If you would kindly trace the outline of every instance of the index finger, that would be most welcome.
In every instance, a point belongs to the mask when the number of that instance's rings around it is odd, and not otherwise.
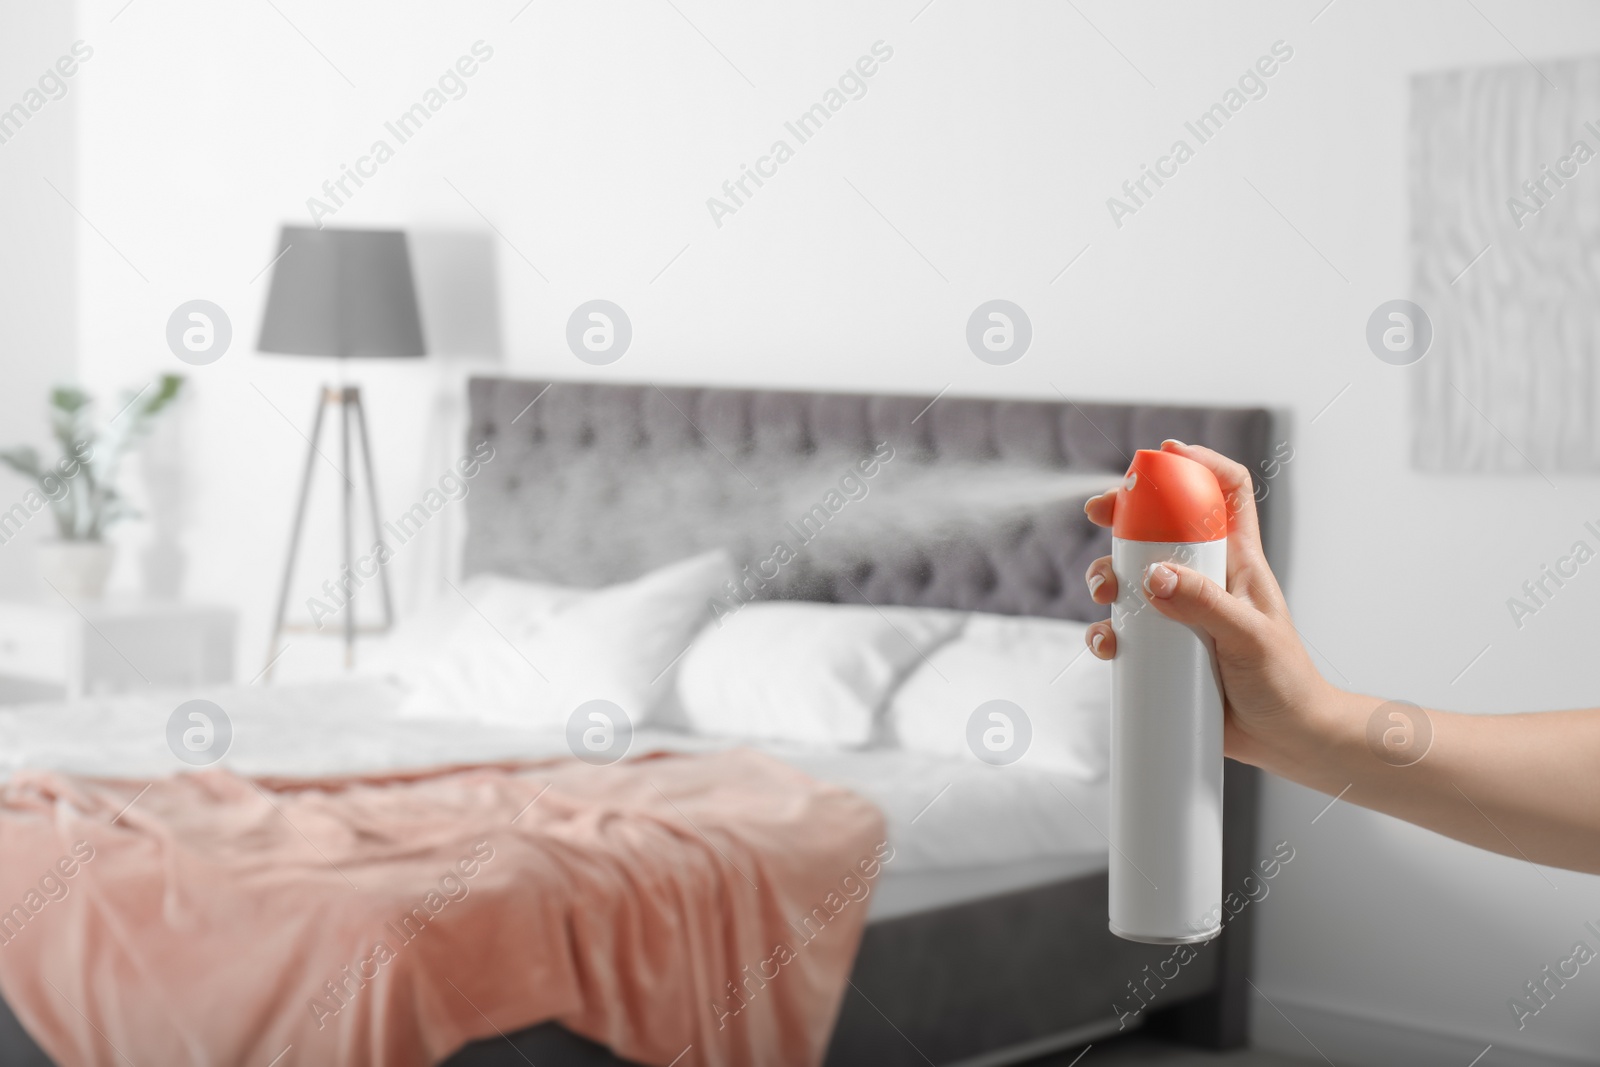
[[[1261,541],[1251,472],[1247,467],[1209,448],[1169,439],[1162,443],[1162,450],[1181,455],[1208,468],[1217,479],[1224,495],[1224,502],[1228,512],[1228,536],[1230,541],[1259,555],[1261,551]],[[1238,552],[1229,552],[1230,572],[1234,561],[1242,558]]]
[[[1117,489],[1113,488],[1095,496],[1090,497],[1085,503],[1085,513],[1089,520],[1095,525],[1108,528],[1112,526],[1117,495]]]

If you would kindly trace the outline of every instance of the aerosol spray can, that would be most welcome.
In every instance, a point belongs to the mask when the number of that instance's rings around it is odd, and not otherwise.
[[[1221,930],[1223,806],[1223,699],[1213,644],[1203,632],[1164,617],[1150,604],[1144,582],[1148,566],[1160,562],[1179,563],[1225,586],[1228,513],[1219,483],[1207,467],[1172,452],[1138,450],[1118,494],[1114,513],[1112,562],[1119,589],[1111,614],[1118,647],[1113,661],[1110,784],[1109,922],[1112,933],[1129,940],[1162,944],[1196,943],[1214,938]]]

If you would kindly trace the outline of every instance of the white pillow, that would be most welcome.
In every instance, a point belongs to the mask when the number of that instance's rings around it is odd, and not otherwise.
[[[446,589],[428,605],[402,619],[385,639],[361,660],[360,673],[396,676],[403,679],[418,669],[422,662],[437,657],[441,648],[467,621],[480,615],[501,632],[519,632],[587,595],[590,590],[567,586],[529,581],[493,573],[482,573],[458,583],[456,589]]]
[[[673,667],[700,628],[712,618],[710,604],[736,572],[729,556],[719,549],[660,569],[632,581],[592,591],[500,581],[478,588],[471,583],[461,588],[469,606],[435,649],[396,671],[410,691],[399,712],[406,717],[447,718],[555,729],[563,729],[573,709],[589,699],[605,699],[620,705],[634,728],[649,721],[674,684]]]
[[[778,601],[749,604],[704,630],[684,659],[678,681],[678,697],[689,728],[703,734],[753,740],[777,740],[828,746],[862,746],[875,739],[881,712],[896,683],[959,630],[965,618],[955,611]]]
[[[976,735],[981,746],[984,728],[999,721],[980,716],[980,729],[968,733],[974,712],[988,701],[1005,700],[1022,709],[1032,736],[1015,764],[1095,780],[1107,773],[1110,705],[1110,664],[1089,654],[1084,643],[1086,623],[1036,618],[972,614],[961,636],[931,654],[893,695],[887,717],[889,729],[900,747],[921,752],[978,759],[968,738]],[[1013,722],[1013,740],[1022,733]]]

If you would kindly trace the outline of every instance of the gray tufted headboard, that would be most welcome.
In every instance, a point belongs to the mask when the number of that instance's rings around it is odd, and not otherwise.
[[[1088,523],[1081,510],[1084,496],[1117,483],[1135,449],[1172,437],[1218,449],[1260,473],[1271,449],[1272,415],[1266,409],[1184,407],[604,384],[481,378],[470,381],[469,447],[488,440],[496,450],[469,494],[464,573],[488,571],[589,586],[622,580],[715,546],[727,547],[752,576],[747,588],[763,597],[930,606],[1086,620],[1106,615],[1088,597],[1081,577],[1090,560],[1109,551],[1109,535]],[[1261,503],[1263,527],[1271,523],[1271,494]]]

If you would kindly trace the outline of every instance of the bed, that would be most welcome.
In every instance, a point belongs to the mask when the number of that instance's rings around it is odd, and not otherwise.
[[[481,379],[471,382],[469,439],[493,441],[508,462],[470,503],[465,568],[537,576],[563,572],[581,584],[599,584],[718,542],[751,559],[786,502],[815,491],[791,482],[815,477],[818,456],[864,452],[887,439],[913,464],[963,471],[1020,467],[1121,474],[1133,451],[1171,437],[1216,448],[1260,473],[1272,447],[1272,414],[1261,410],[633,386]],[[870,924],[835,1035],[829,1063],[1007,1062],[1118,1029],[1109,1008],[1130,978],[1167,953],[1114,938],[1105,928],[1106,875],[1103,868]],[[1110,551],[1108,536],[1085,521],[1080,498],[1047,501],[996,526],[918,542],[912,529],[811,560],[786,576],[776,595],[812,600],[924,606],[1075,619],[1102,618],[1081,581],[1089,561]],[[1237,1047],[1245,1040],[1251,932],[1248,920],[1231,923],[1215,949],[1163,995],[1168,1006],[1150,1016],[1148,1026],[1211,1049]],[[1225,886],[1240,883],[1256,858],[1256,771],[1230,762],[1226,777]],[[1262,500],[1263,536],[1271,546],[1276,522]]]
[[[817,495],[821,474],[890,440],[909,483],[984,485],[1017,471],[1092,475],[1113,483],[1134,450],[1173,437],[1214,447],[1260,472],[1269,456],[1274,417],[1261,410],[659,387],[484,378],[471,381],[469,443],[490,442],[496,455],[468,495],[464,574],[492,572],[592,587],[617,582],[718,544],[744,562],[764,555],[772,531]],[[1072,784],[879,748],[839,752],[773,745],[771,754],[813,776],[854,790],[879,807],[903,856],[871,899],[868,922],[827,1056],[828,1064],[1010,1064],[1139,1024],[1199,1047],[1227,1049],[1244,1043],[1252,924],[1246,910],[1134,1020],[1118,1014],[1136,980],[1170,951],[1115,939],[1106,929],[1105,783]],[[944,494],[910,493],[853,536],[820,537],[762,593],[775,599],[937,608],[1077,620],[1102,617],[1082,586],[1083,568],[1108,549],[1108,537],[1085,521],[1076,489],[974,513]],[[282,741],[238,752],[236,771],[262,775],[393,767],[420,758],[459,763],[560,754],[555,741],[486,731],[441,742],[425,722],[394,726],[374,740],[370,726],[399,696],[371,680],[230,694],[237,730]],[[126,774],[169,774],[172,762],[142,718],[166,716],[170,700],[87,701],[0,715],[0,740],[10,766],[43,765]],[[447,1062],[458,1067],[498,1063],[623,1064],[604,1047],[547,1024],[467,1046]],[[1255,771],[1230,763],[1226,775],[1225,886],[1240,884],[1257,857]],[[7,1063],[48,1063],[8,1012],[0,1012],[0,1052]],[[635,750],[716,747],[720,742],[667,730],[636,736]],[[314,740],[281,728],[314,709],[321,725]],[[1277,518],[1267,496],[1260,505],[1270,555]],[[75,738],[100,737],[90,764]]]

